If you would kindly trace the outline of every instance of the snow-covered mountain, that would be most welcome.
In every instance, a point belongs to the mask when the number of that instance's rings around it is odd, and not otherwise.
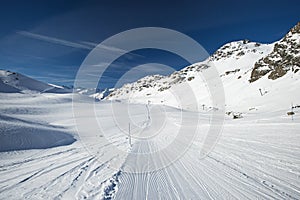
[[[114,88],[108,88],[101,90],[97,88],[74,88],[73,91],[73,93],[77,93],[83,95],[88,96],[95,99],[96,100],[102,100],[112,92],[114,91]]]
[[[300,22],[288,32],[284,38],[277,42],[270,44],[263,44],[246,40],[233,42],[224,45],[205,61],[194,64],[172,74],[168,76],[163,76],[157,75],[145,77],[133,83],[126,84],[122,87],[111,92],[106,98],[108,100],[121,99],[133,102],[145,103],[149,101],[155,104],[163,104],[176,107],[181,106],[173,95],[175,90],[179,94],[184,95],[183,83],[188,83],[197,97],[198,107],[207,109],[211,109],[212,105],[209,92],[205,82],[202,78],[202,73],[211,66],[215,66],[218,71],[224,87],[226,102],[225,102],[227,112],[256,112],[257,110],[290,109],[292,102],[294,105],[300,104],[300,94],[297,86],[300,82],[299,78],[300,42],[299,44],[300,34],[299,30],[300,24]],[[183,108],[188,109],[193,109],[193,106],[188,104]]]
[[[107,88],[103,90],[102,91],[91,94],[89,96],[97,100],[102,100],[112,92],[114,91],[114,88]]]
[[[17,92],[27,93],[28,92],[52,93],[66,93],[71,91],[63,87],[51,84],[44,83],[40,81],[31,78],[15,72],[12,72],[4,70],[0,70],[0,92],[12,93]]]

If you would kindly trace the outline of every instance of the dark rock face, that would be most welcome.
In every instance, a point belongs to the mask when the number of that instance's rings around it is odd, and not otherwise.
[[[250,82],[253,82],[268,74],[268,78],[274,80],[283,76],[291,69],[295,74],[299,70],[300,66],[300,21],[298,24],[289,31],[284,38],[274,45],[273,51],[267,56],[259,60],[255,63],[254,68],[251,74]]]

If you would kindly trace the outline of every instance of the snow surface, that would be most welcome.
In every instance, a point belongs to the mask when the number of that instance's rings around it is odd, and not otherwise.
[[[52,125],[42,120],[41,115],[47,115],[53,111],[51,105],[52,101],[49,101],[47,97],[30,94],[20,94],[2,93],[0,96],[1,107],[0,122],[0,132],[1,136],[0,145],[0,152],[18,150],[37,149],[41,149],[71,144],[75,141],[74,137],[68,131],[64,129],[64,127]],[[47,109],[41,109],[38,102],[43,102],[43,104],[49,103]],[[16,102],[10,102],[12,97]],[[38,116],[38,120],[34,117]],[[23,103],[27,105],[22,106]]]
[[[131,112],[131,123],[137,126],[147,119],[147,113],[144,105],[138,104],[127,104],[123,102],[100,102],[95,105],[99,121],[103,120],[102,131],[97,127],[90,127],[91,116],[85,115],[84,109],[91,101],[85,97],[78,94],[77,98],[81,98],[82,113],[81,120],[85,121],[88,130],[97,133],[102,133],[103,137],[93,137],[95,150],[102,152],[96,155],[88,149],[82,135],[78,136],[72,111],[72,96],[68,94],[38,94],[34,96],[27,94],[1,94],[1,114],[15,119],[2,126],[6,121],[1,119],[2,134],[11,134],[9,129],[18,126],[26,126],[28,120],[31,126],[42,129],[46,126],[72,134],[77,141],[69,145],[46,149],[0,152],[0,199],[7,199],[158,199],[289,199],[300,199],[300,146],[299,142],[300,136],[299,111],[295,109],[296,114],[293,121],[286,114],[286,110],[276,109],[271,112],[258,111],[254,113],[250,113],[243,118],[235,120],[228,116],[225,121],[224,128],[215,148],[205,159],[200,159],[200,149],[209,125],[210,110],[199,113],[185,111],[192,123],[194,118],[199,118],[201,123],[195,139],[188,150],[178,159],[166,167],[142,173],[130,173],[153,166],[160,162],[164,157],[154,156],[149,158],[148,162],[142,162],[138,160],[140,155],[162,149],[167,143],[171,143],[174,139],[174,130],[179,127],[181,120],[179,109],[163,106],[164,116],[154,105],[150,106],[151,116],[156,118],[156,123],[148,123],[142,132],[132,133],[151,137],[145,140],[133,139],[131,148],[128,143],[128,136],[121,131],[127,128],[128,116],[118,115],[120,123],[116,126],[111,106],[116,106],[117,110],[127,110],[129,105]],[[157,136],[151,136],[161,125],[160,121],[167,121]],[[113,148],[122,149],[123,154],[116,154]],[[29,129],[24,129],[24,140],[28,135]]]

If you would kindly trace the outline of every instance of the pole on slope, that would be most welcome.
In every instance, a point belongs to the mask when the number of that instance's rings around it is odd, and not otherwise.
[[[150,109],[149,111],[150,100],[148,100],[148,103],[146,107],[147,107],[147,110],[148,120],[150,120]]]
[[[292,120],[293,122],[293,117],[294,113],[293,115],[294,111],[293,113],[294,106],[293,108],[293,102],[291,105],[291,113]]]
[[[261,88],[259,88],[259,90],[262,97],[263,95]]]
[[[129,138],[129,142],[130,148],[132,146],[131,141],[131,131],[130,127],[131,129],[130,124],[129,122],[128,127],[128,132]]]

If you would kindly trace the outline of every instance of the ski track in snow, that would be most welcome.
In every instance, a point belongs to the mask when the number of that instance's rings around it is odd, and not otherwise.
[[[258,130],[265,134],[259,135],[257,130],[247,124],[241,125],[237,128],[247,131],[243,131],[233,130],[237,127],[229,126],[224,129],[229,129],[219,143],[217,150],[213,151],[208,157],[202,160],[197,159],[197,154],[199,154],[199,150],[196,145],[191,149],[182,157],[171,165],[157,171],[142,173],[129,173],[123,172],[119,178],[119,189],[116,195],[115,199],[122,199],[125,197],[129,199],[216,199],[224,198],[229,199],[255,199],[260,198],[283,199],[298,199],[300,194],[299,181],[299,146],[290,144],[285,138],[290,130],[286,131],[289,126],[272,125],[271,132],[269,126],[258,127]],[[159,146],[159,141],[155,143],[147,141],[140,141],[135,143],[132,152],[136,154],[140,153],[151,152]],[[285,142],[278,143],[268,139],[274,134],[274,129],[278,133],[279,137],[274,139],[280,139]],[[139,163],[137,157],[134,165],[138,168],[143,167],[147,170],[147,163]],[[155,163],[162,158],[158,157],[149,157],[148,162]],[[290,124],[295,129],[299,128],[299,124]],[[243,132],[242,137],[246,135],[247,139],[240,138],[239,132]],[[134,161],[127,158],[124,164]],[[299,137],[299,135],[292,131],[294,137]]]
[[[158,171],[138,174],[130,173],[121,173],[119,189],[115,199],[122,199],[125,195],[129,199],[151,199],[155,198],[164,199],[217,199],[221,198],[232,199],[254,199],[258,198],[287,199],[299,199],[300,192],[299,183],[299,162],[295,156],[293,161],[289,157],[281,160],[273,158],[281,155],[276,152],[268,151],[264,152],[269,157],[263,158],[265,162],[261,163],[260,158],[255,151],[251,152],[235,150],[231,153],[231,143],[220,143],[223,145],[222,151],[215,151],[204,160],[198,160],[195,156],[198,152],[195,147],[195,152],[190,151],[183,157],[172,165]],[[135,149],[136,152],[140,152],[152,145],[148,145],[139,143]],[[286,161],[294,162],[294,170],[284,164]],[[240,157],[242,153],[249,153],[243,158]],[[298,152],[295,148],[292,152]],[[155,162],[155,159],[148,162]],[[265,146],[269,144],[267,140]],[[282,150],[286,147],[282,145]],[[237,145],[239,148],[244,146]],[[269,164],[271,160],[273,164]],[[227,150],[226,146],[230,147]],[[234,152],[237,156],[233,155]],[[240,161],[240,163],[235,162]]]
[[[135,154],[154,152],[162,148],[167,140],[172,139],[172,131],[169,132],[158,139],[144,140],[134,140],[130,152],[127,156],[110,153],[110,144],[104,144],[98,147],[103,153],[96,156],[89,153],[81,142],[79,136],[74,136],[79,140],[70,145],[40,150],[30,150],[6,152],[0,153],[0,199],[300,199],[300,193],[300,133],[299,119],[297,115],[293,121],[279,117],[282,123],[276,123],[276,115],[273,120],[257,123],[257,118],[253,117],[236,120],[227,119],[221,136],[214,150],[204,159],[199,159],[201,142],[201,136],[195,140],[187,152],[172,164],[154,171],[147,171],[150,164],[155,166],[168,155],[150,156],[146,163],[140,160]],[[48,96],[38,101],[37,107],[58,110],[65,107],[71,108],[68,101],[54,100]],[[71,116],[70,110],[64,109],[58,113],[63,117],[56,119],[57,113],[45,112],[47,116],[41,114],[39,123],[44,120],[52,122],[48,126],[60,124]],[[173,130],[180,122],[179,116],[172,108],[167,108],[168,119],[164,125],[165,130]],[[107,136],[114,145],[124,149],[128,148],[128,142],[123,136],[111,134]],[[155,124],[161,121],[146,123],[144,119],[140,119],[147,134],[153,129],[156,130]],[[9,117],[15,117],[26,120],[33,120],[30,116],[26,118],[21,114],[13,114]],[[111,167],[111,163],[117,160],[122,161],[119,169]],[[130,165],[132,171],[145,169],[145,173],[131,173],[125,170]],[[207,119],[203,116],[202,130],[207,129]],[[114,134],[118,131],[117,126],[107,130]],[[72,123],[64,128],[71,132]],[[103,111],[108,110],[108,106],[101,104]],[[23,103],[26,107],[28,99],[24,98]],[[11,105],[7,102],[5,110]],[[11,96],[11,100],[20,97]],[[51,101],[51,105],[46,105]]]

